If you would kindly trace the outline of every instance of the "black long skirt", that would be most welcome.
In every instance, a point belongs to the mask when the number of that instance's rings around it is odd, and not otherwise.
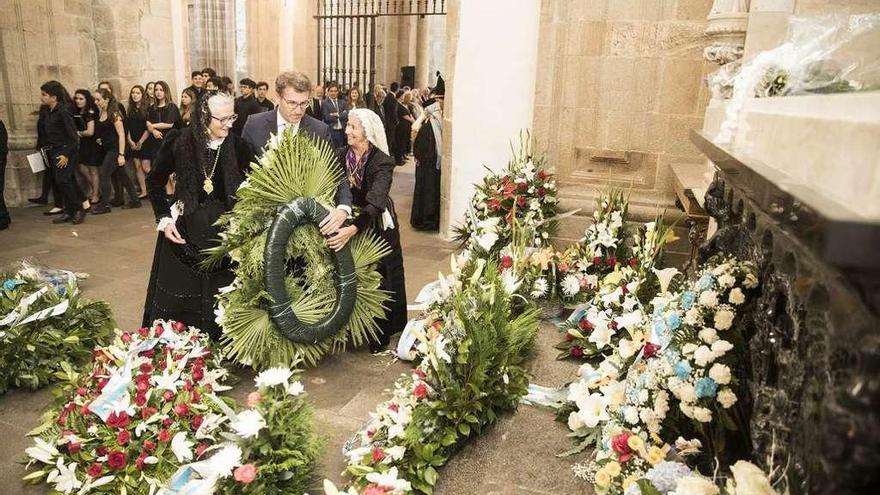
[[[381,276],[380,289],[391,292],[390,299],[386,304],[385,318],[378,319],[380,345],[385,346],[389,344],[391,336],[403,330],[407,322],[407,302],[404,267],[400,239],[400,229],[395,215],[395,228],[376,232],[388,243],[392,253],[382,259],[378,265],[377,270]]]
[[[439,231],[440,219],[440,187],[441,171],[433,164],[424,164],[416,162],[415,183],[411,215],[411,224],[414,229],[426,231]]]

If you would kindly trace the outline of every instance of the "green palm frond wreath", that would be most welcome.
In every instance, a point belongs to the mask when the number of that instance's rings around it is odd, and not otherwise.
[[[237,192],[238,201],[232,211],[224,215],[219,222],[224,228],[220,245],[208,251],[207,263],[217,263],[227,254],[236,262],[233,269],[237,277],[231,288],[218,296],[219,318],[224,334],[222,343],[229,358],[258,369],[279,365],[291,366],[299,358],[314,366],[326,353],[342,350],[348,342],[358,346],[377,337],[376,318],[382,317],[389,294],[379,289],[381,278],[375,266],[390,250],[386,243],[371,231],[358,232],[341,252],[331,253],[317,227],[333,202],[337,186],[343,178],[330,145],[292,134],[290,130],[270,141],[257,163],[253,164],[247,180]]]

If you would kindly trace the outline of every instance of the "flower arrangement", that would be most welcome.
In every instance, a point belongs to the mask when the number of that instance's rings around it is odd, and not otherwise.
[[[13,274],[0,275],[3,282],[0,291],[0,395],[13,387],[39,388],[56,379],[56,374],[63,371],[63,365],[77,366],[87,361],[94,346],[106,343],[110,336],[113,324],[108,303],[101,301],[92,301],[81,297],[75,275],[64,271],[61,277],[55,272],[26,267]]]
[[[376,338],[377,325],[374,320],[381,317],[388,294],[379,289],[380,275],[375,270],[376,264],[389,252],[387,244],[372,232],[359,232],[348,244],[353,260],[357,289],[352,313],[348,322],[336,335],[314,343],[297,343],[285,337],[270,317],[268,307],[282,302],[273,300],[267,292],[264,279],[267,234],[278,209],[299,198],[313,198],[322,205],[332,205],[337,185],[342,178],[329,145],[316,146],[313,141],[289,131],[270,140],[258,163],[253,164],[247,180],[237,192],[238,201],[232,211],[222,217],[220,222],[225,228],[218,247],[209,251],[209,263],[221,263],[229,257],[234,263],[236,278],[232,284],[222,290],[217,303],[217,320],[224,330],[224,352],[231,359],[258,369],[280,366],[291,366],[299,360],[313,366],[329,351],[343,349],[348,342],[359,345]],[[299,260],[301,268],[286,274],[286,287],[290,297],[290,308],[304,324],[314,324],[330,312],[342,281],[334,277],[333,258],[316,226],[307,224],[297,228],[288,241],[285,256]]]
[[[436,313],[419,334],[418,353],[422,360],[414,370],[397,381],[391,398],[377,407],[366,426],[357,433],[347,454],[349,461],[348,471],[354,479],[354,486],[366,493],[405,493],[412,490],[431,494],[438,475],[437,468],[445,464],[455,448],[495,421],[499,414],[516,408],[521,397],[525,395],[528,381],[522,362],[537,333],[537,313],[533,308],[517,315],[511,313],[510,297],[497,271],[487,267],[483,260],[478,260],[471,273],[440,307],[449,308],[446,313]]]
[[[476,188],[469,206],[470,210],[463,223],[456,228],[455,239],[465,248],[491,255],[496,254],[512,241],[512,226],[515,220],[534,235],[528,244],[539,248],[547,245],[555,227],[553,220],[557,211],[557,186],[554,176],[547,170],[545,158],[533,156],[531,138],[527,134],[521,137],[520,149],[514,152],[514,156],[502,173],[489,173]]]
[[[37,464],[39,468],[25,477],[25,481],[50,483],[56,492],[85,494],[94,491],[120,493],[155,493],[183,463],[202,456],[215,442],[220,419],[215,407],[207,398],[212,392],[223,389],[219,382],[226,374],[215,355],[207,348],[207,336],[178,322],[157,321],[152,328],[142,328],[134,333],[117,331],[110,345],[95,347],[90,365],[78,373],[71,365],[62,364],[64,376],[57,408],[44,415],[44,423],[32,432],[36,444],[26,450],[30,466]]]
[[[215,393],[229,388],[221,384],[227,373],[209,348],[207,336],[181,323],[157,320],[151,327],[132,332],[117,331],[111,345],[95,348],[91,365],[80,372],[64,364],[65,381],[61,385],[58,407],[46,413],[43,424],[31,432],[35,444],[27,449],[28,465],[38,467],[23,479],[32,483],[47,482],[56,493],[176,494],[181,493],[226,494],[301,493],[310,486],[322,445],[310,428],[311,409],[304,397],[302,383],[297,380],[298,372],[285,368],[268,369],[256,377],[257,390],[248,396],[247,407],[239,411],[232,400],[218,398]]]

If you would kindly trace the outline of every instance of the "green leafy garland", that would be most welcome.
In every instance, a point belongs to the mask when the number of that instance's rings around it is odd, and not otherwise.
[[[371,232],[359,232],[349,243],[354,262],[357,281],[357,295],[350,321],[335,337],[312,344],[298,344],[284,337],[271,319],[267,309],[272,302],[264,283],[264,251],[267,232],[278,208],[298,198],[314,198],[323,205],[332,205],[337,186],[342,178],[342,171],[336,166],[334,152],[326,142],[318,145],[310,139],[288,132],[272,138],[237,194],[239,200],[233,210],[221,218],[220,224],[225,227],[220,246],[209,251],[209,262],[217,262],[228,254],[236,262],[234,283],[218,297],[218,319],[224,330],[225,350],[230,358],[259,369],[277,365],[291,366],[300,356],[308,365],[315,365],[325,353],[342,349],[349,341],[358,346],[376,337],[377,325],[374,320],[383,316],[383,306],[389,295],[378,288],[381,278],[375,268],[380,259],[391,251],[386,243]],[[295,260],[302,269],[287,275],[287,290],[291,297],[291,306],[299,319],[307,324],[317,322],[329,312],[337,295],[332,277],[333,265],[325,240],[316,226],[306,225],[295,230],[288,243],[286,256]]]
[[[14,312],[20,313],[18,318],[6,325],[0,325],[0,395],[10,388],[24,387],[36,390],[55,380],[65,364],[77,365],[89,359],[92,348],[107,341],[114,325],[108,304],[103,301],[92,301],[81,297],[75,282],[70,282],[65,286],[56,286],[31,278],[7,275],[2,277],[5,282],[0,290],[0,319]],[[28,316],[60,304],[67,300],[69,305],[64,313],[39,320],[21,324]],[[43,289],[47,289],[24,309],[23,300]]]

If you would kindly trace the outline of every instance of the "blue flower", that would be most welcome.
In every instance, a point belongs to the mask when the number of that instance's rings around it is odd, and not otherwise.
[[[14,280],[8,279],[3,283],[3,288],[7,290],[14,290],[16,286],[16,284]]]
[[[686,380],[690,375],[692,368],[689,362],[685,360],[680,360],[675,364],[674,369],[675,373],[678,378],[682,380]]]
[[[694,305],[696,298],[695,292],[690,291],[686,291],[682,293],[680,301],[681,301],[681,306],[684,310],[688,310]]]
[[[702,277],[698,280],[698,288],[702,291],[710,288],[714,282],[714,276],[709,273],[704,273]]]
[[[675,330],[679,328],[681,324],[681,320],[680,316],[677,312],[673,312],[666,317],[666,324],[670,330]]]
[[[717,392],[718,387],[715,381],[711,378],[707,377],[704,377],[697,381],[695,388],[696,394],[698,398],[711,398],[715,396]]]
[[[644,478],[650,481],[653,486],[661,493],[665,494],[675,490],[679,479],[689,476],[693,473],[685,464],[677,462],[670,462],[666,461],[658,464],[652,468],[645,474]]]

